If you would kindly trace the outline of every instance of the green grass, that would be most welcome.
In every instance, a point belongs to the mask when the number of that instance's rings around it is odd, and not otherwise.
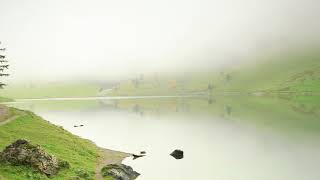
[[[320,92],[320,55],[319,51],[302,51],[289,52],[278,54],[268,55],[256,57],[252,61],[257,63],[250,63],[234,66],[230,66],[224,69],[217,71],[212,71],[193,73],[182,75],[151,76],[141,79],[129,80],[121,83],[110,92],[109,95],[164,95],[187,94],[198,92],[206,92],[210,83],[213,87],[213,92],[224,92],[228,91],[247,92],[265,91],[270,92],[288,91],[299,92]]]
[[[0,97],[0,103],[6,102],[10,102],[14,100],[13,99],[2,97]]]
[[[307,69],[306,70],[296,74],[287,79],[282,85],[281,83],[282,90],[290,91],[307,92],[320,92],[320,65],[315,65],[315,67]]]
[[[98,85],[91,83],[78,83],[74,82],[70,83],[66,82],[61,82],[63,83],[50,83],[28,84],[12,84],[8,86],[4,89],[0,91],[0,96],[7,97],[15,99],[24,98],[44,98],[65,97],[82,97],[97,96],[99,92],[100,87]]]
[[[21,138],[29,140],[33,143],[41,145],[47,152],[69,162],[72,168],[66,170],[62,170],[58,175],[49,179],[66,179],[77,176],[77,171],[81,170],[88,173],[93,178],[99,152],[98,147],[90,141],[82,139],[68,132],[62,128],[53,125],[32,113],[13,109],[14,113],[12,114],[23,114],[15,120],[0,127],[0,152],[8,145],[16,140]],[[40,179],[48,179],[47,177],[35,172],[30,167],[17,166],[13,166],[6,164],[0,164],[0,172],[2,179],[11,180]]]
[[[241,67],[230,72],[231,78],[230,83],[220,85],[222,90],[232,90],[249,91],[272,90],[279,90],[283,88],[293,86],[293,82],[289,82],[288,80],[293,77],[316,67],[320,67],[320,54],[317,52],[297,52],[295,53],[283,54],[266,57],[258,63],[246,66],[247,67]],[[315,84],[320,83],[318,79],[310,79],[310,84]],[[299,86],[306,87],[303,83]],[[312,89],[315,90],[320,91],[320,89]]]

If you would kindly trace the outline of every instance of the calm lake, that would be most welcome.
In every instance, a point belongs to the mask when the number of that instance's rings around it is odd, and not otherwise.
[[[299,97],[291,99],[228,96],[230,97],[192,98],[177,98],[173,97],[138,99],[96,99],[74,100],[19,101],[11,105],[16,107],[33,111],[54,124],[62,126],[67,130],[84,138],[91,140],[101,147],[109,149],[138,154],[142,151],[146,151],[147,156],[134,160],[127,158],[123,163],[131,166],[141,175],[138,180],[240,180],[320,180],[320,103],[312,97]],[[185,155],[184,159],[176,160],[168,154],[177,149],[184,150]],[[82,127],[73,127],[76,125],[85,125]]]

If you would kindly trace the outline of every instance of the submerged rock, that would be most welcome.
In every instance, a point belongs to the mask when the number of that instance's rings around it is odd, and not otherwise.
[[[56,157],[45,152],[45,150],[38,145],[32,145],[29,141],[21,139],[20,139],[5,148],[3,152],[0,152],[0,161],[1,161],[7,162],[13,165],[20,165],[29,166],[42,173],[46,174],[47,176],[51,176],[56,175],[61,168],[69,168],[69,163],[65,161],[59,161]]]
[[[101,169],[102,176],[104,177],[108,176],[112,176],[114,179],[119,180],[135,180],[140,174],[136,172],[129,166],[127,166],[123,164],[109,164]]]
[[[146,151],[141,151],[140,154],[146,154]]]
[[[184,157],[184,152],[181,150],[176,150],[174,151],[170,154],[170,155],[174,157],[176,159],[183,159]]]
[[[75,125],[72,127],[83,127],[85,125],[80,124],[82,125]]]

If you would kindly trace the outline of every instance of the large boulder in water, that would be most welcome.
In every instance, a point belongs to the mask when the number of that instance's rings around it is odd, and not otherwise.
[[[56,157],[45,152],[45,150],[38,145],[32,145],[29,141],[21,139],[20,139],[5,148],[3,152],[0,152],[0,161],[4,161],[9,163],[13,165],[20,165],[29,166],[40,172],[45,174],[48,176],[52,176],[57,174],[60,168],[67,168],[69,167],[69,163],[65,161],[59,161]]]
[[[134,171],[133,170],[130,166],[127,166],[123,164],[109,164],[102,168],[101,171],[103,177],[110,176],[117,180],[135,180],[140,174]]]
[[[176,159],[183,159],[184,157],[184,152],[181,150],[176,150],[174,151],[170,154],[170,155],[174,157]]]

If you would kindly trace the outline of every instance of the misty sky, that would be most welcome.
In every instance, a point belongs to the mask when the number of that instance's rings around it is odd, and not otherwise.
[[[11,71],[13,79],[27,80],[72,78],[101,79],[116,79],[129,77],[134,74],[160,72],[170,72],[193,68],[210,67],[218,67],[224,64],[238,62],[253,53],[262,49],[314,43],[319,42],[320,22],[320,4],[318,0],[157,0],[16,0],[0,0],[0,42],[8,49],[7,54],[12,63]]]

